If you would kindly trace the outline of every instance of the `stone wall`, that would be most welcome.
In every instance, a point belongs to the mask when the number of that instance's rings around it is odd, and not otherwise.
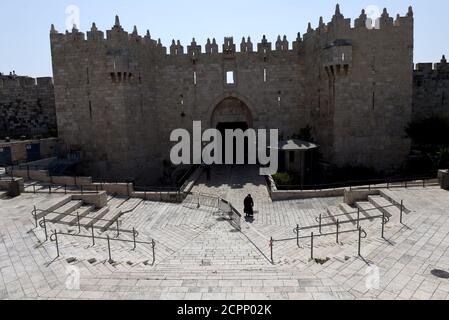
[[[56,108],[61,144],[65,145],[68,150],[83,151],[86,173],[103,178],[125,179],[134,178],[140,183],[154,183],[162,174],[164,160],[168,160],[171,144],[169,140],[171,131],[180,127],[191,130],[193,121],[202,121],[204,130],[215,126],[217,122],[245,117],[249,126],[258,129],[279,129],[283,138],[291,137],[308,125],[314,126],[314,134],[326,161],[338,166],[361,165],[381,170],[388,170],[401,165],[410,150],[410,142],[404,139],[403,129],[411,118],[413,44],[413,13],[410,9],[406,16],[394,20],[384,11],[379,30],[366,30],[364,12],[356,21],[355,27],[351,27],[349,19],[344,19],[338,6],[332,21],[326,25],[321,20],[318,29],[309,28],[305,35],[290,43],[286,37],[279,37],[274,44],[264,37],[258,44],[247,38],[242,39],[239,51],[233,38],[226,38],[220,52],[215,39],[208,40],[204,50],[194,39],[186,48],[174,40],[168,52],[161,42],[152,39],[149,33],[139,37],[136,27],[131,34],[124,31],[117,16],[114,27],[104,34],[93,25],[87,36],[75,28],[65,34],[58,33],[53,26],[50,34],[55,84]],[[234,83],[227,84],[227,72],[233,72]],[[217,106],[228,106],[216,113]]]
[[[29,137],[40,136],[45,137],[52,136],[56,136],[56,118],[54,92],[52,78],[34,78],[12,75],[8,76],[0,75],[0,139],[5,137],[18,138],[23,135]]]
[[[413,119],[418,120],[434,115],[446,113],[449,114],[449,65],[444,55],[440,62],[441,63],[423,63],[417,64],[414,73],[413,109]]]

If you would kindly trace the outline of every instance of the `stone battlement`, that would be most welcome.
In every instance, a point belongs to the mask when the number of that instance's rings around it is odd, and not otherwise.
[[[152,39],[149,30],[144,37],[138,34],[136,25],[131,33],[125,31],[121,25],[119,17],[116,16],[114,25],[111,30],[107,30],[106,33],[98,30],[95,23],[92,24],[91,30],[87,32],[87,38],[85,33],[81,32],[74,26],[71,32],[59,33],[52,24],[51,28],[50,37],[54,45],[61,45],[73,43],[88,45],[89,43],[108,42],[112,44],[131,45],[137,44],[146,47],[155,49],[159,54],[176,56],[181,55],[194,56],[216,54],[231,55],[237,53],[251,53],[256,52],[260,54],[267,54],[273,51],[278,52],[295,52],[301,49],[302,42],[312,38],[318,35],[323,38],[327,34],[331,37],[338,33],[351,32],[367,32],[378,33],[384,31],[389,34],[392,28],[397,29],[404,27],[408,28],[413,25],[413,11],[411,6],[406,16],[397,15],[396,19],[391,18],[386,8],[376,23],[376,28],[369,29],[365,26],[372,24],[370,20],[363,9],[361,15],[354,21],[354,25],[351,24],[351,19],[347,19],[341,14],[339,5],[337,5],[335,13],[332,19],[329,23],[325,24],[321,16],[318,27],[314,30],[309,22],[308,30],[302,38],[300,32],[291,47],[286,35],[283,36],[279,35],[275,43],[269,42],[264,35],[262,40],[254,46],[250,37],[241,39],[240,48],[235,45],[233,37],[226,37],[223,43],[221,52],[219,52],[219,46],[216,39],[208,39],[204,47],[198,45],[194,37],[186,51],[180,40],[173,39],[171,45],[168,49],[162,44],[161,39],[156,40]]]
[[[416,64],[414,72],[415,72],[415,75],[419,75],[423,76],[427,75],[429,76],[433,76],[436,74],[448,74],[449,76],[449,64],[446,59],[445,55],[443,55],[441,61],[437,63],[420,63]]]
[[[39,89],[40,88],[44,88],[53,87],[53,79],[50,77],[45,77],[33,78],[25,76],[9,75],[0,75],[0,89],[15,88],[27,88],[27,89],[35,87]]]

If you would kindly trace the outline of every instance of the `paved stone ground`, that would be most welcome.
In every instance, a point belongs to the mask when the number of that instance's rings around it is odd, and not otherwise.
[[[107,263],[107,246],[99,241],[94,247],[88,239],[61,237],[61,257],[56,259],[55,243],[46,242],[41,228],[35,229],[31,215],[32,207],[47,208],[60,201],[63,195],[26,194],[14,199],[0,199],[0,299],[225,299],[232,300],[255,299],[449,299],[449,280],[435,277],[431,272],[435,270],[449,271],[449,193],[436,187],[426,188],[397,189],[389,191],[389,196],[403,200],[412,212],[405,217],[405,227],[394,221],[386,227],[386,240],[380,238],[380,224],[375,221],[368,221],[362,225],[369,235],[362,245],[362,258],[357,257],[357,241],[355,233],[342,236],[338,245],[332,237],[315,239],[315,258],[331,258],[323,265],[310,260],[310,245],[304,240],[298,249],[295,241],[274,243],[274,266],[270,261],[268,240],[272,235],[276,239],[293,236],[292,229],[298,222],[303,226],[315,224],[315,217],[341,202],[341,198],[315,199],[272,203],[262,197],[266,190],[261,182],[252,184],[237,171],[223,168],[222,179],[235,179],[236,183],[205,187],[204,179],[195,187],[195,191],[224,195],[237,205],[248,192],[254,195],[258,212],[254,223],[243,222],[242,232],[237,232],[216,209],[204,207],[199,208],[183,205],[110,198],[109,204],[112,208],[124,210],[138,206],[122,220],[122,228],[137,227],[140,241],[156,240],[156,263],[152,265],[152,249],[142,245],[132,252],[132,245],[112,243],[114,264]],[[67,285],[70,269],[74,267],[80,272],[80,290]],[[379,273],[380,285],[369,290],[366,283],[372,283],[377,269]],[[65,227],[53,225],[52,229]],[[69,263],[68,258],[77,258]],[[129,235],[120,236],[129,239]]]

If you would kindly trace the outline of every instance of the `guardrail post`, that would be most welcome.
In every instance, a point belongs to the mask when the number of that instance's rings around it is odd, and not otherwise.
[[[91,229],[92,237],[92,246],[95,246],[95,239],[94,228],[93,225]]]
[[[38,228],[38,224],[37,213],[36,205],[35,207],[34,205],[33,214],[35,220],[35,224],[36,228]]]
[[[51,186],[50,184],[49,186],[49,194],[51,194],[52,193]]]
[[[274,243],[273,236],[272,238],[271,236],[269,245],[270,247],[270,255],[272,264],[274,264],[273,249]]]
[[[382,239],[385,239],[384,235],[385,229],[385,213],[383,213],[382,216]]]
[[[118,218],[116,222],[117,230],[117,235],[116,237],[117,239],[120,235],[120,225],[119,220]]]
[[[33,184],[33,193],[36,194],[36,191],[35,184]]]
[[[31,167],[27,166],[27,175],[29,181],[30,179],[30,168]]]
[[[357,217],[357,228],[361,227],[360,226],[360,208],[358,208]]]
[[[311,236],[311,260],[315,259],[314,258],[314,234],[312,231]]]
[[[299,229],[299,224],[298,224],[296,229],[297,239],[297,243],[298,249],[300,247],[299,238],[299,233],[300,227]]]
[[[362,228],[360,227],[357,229],[359,230],[358,245],[358,256],[361,257],[361,246],[362,232]]]
[[[400,211],[400,223],[403,224],[403,210],[404,212],[403,200],[401,200]]]
[[[136,231],[134,227],[133,229],[133,239],[134,247],[133,249],[135,252],[137,244],[136,243]]]
[[[426,188],[426,182],[424,178],[423,181],[423,188]]]
[[[112,263],[113,261],[111,256],[111,252],[110,239],[109,235],[107,235],[108,250],[109,258],[109,263]]]
[[[339,220],[337,220],[336,229],[337,227],[336,238],[336,243],[339,244],[339,234],[340,224]]]
[[[155,248],[156,244],[153,238],[152,240],[152,244],[153,260],[153,266],[155,263],[156,259],[155,252]]]

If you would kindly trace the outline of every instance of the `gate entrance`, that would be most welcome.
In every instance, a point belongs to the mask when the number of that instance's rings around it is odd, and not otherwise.
[[[247,105],[239,99],[234,97],[230,97],[223,100],[217,105],[212,115],[211,123],[211,127],[217,129],[221,134],[223,138],[223,163],[226,164],[225,144],[226,130],[234,130],[240,129],[244,132],[253,127],[253,120],[251,112]],[[248,154],[249,150],[248,145],[248,139],[245,138],[245,158],[244,164],[248,164]],[[236,144],[237,142],[234,138],[233,159],[233,163],[237,165],[237,158],[236,153],[238,149]]]

